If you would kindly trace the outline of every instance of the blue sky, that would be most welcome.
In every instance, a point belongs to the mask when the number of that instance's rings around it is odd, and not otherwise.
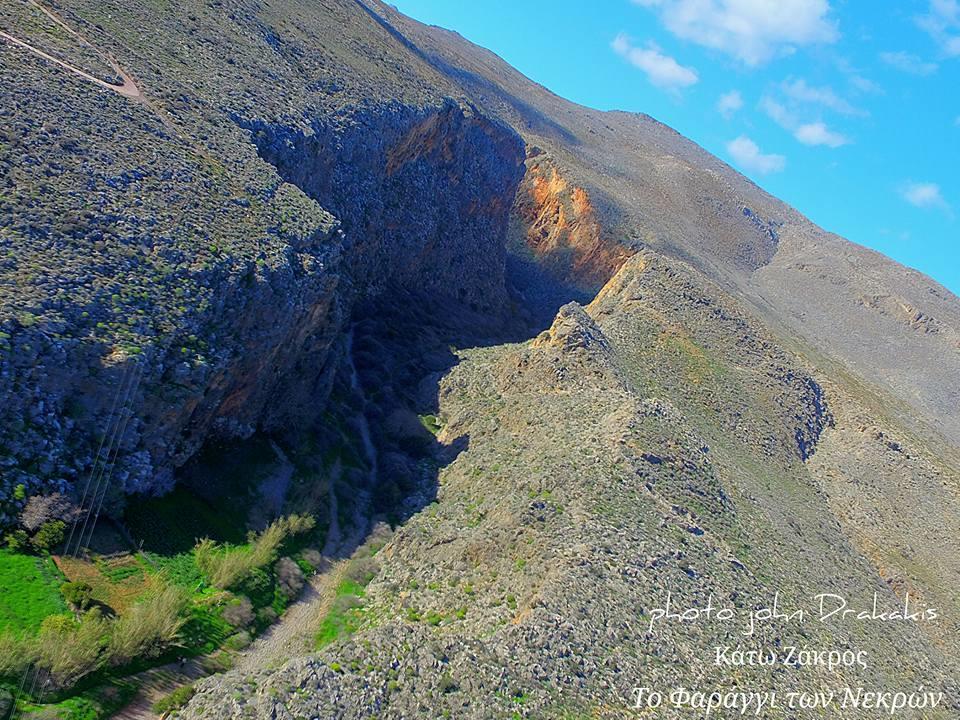
[[[419,20],[456,30],[472,41],[490,49],[531,78],[564,97],[590,107],[646,112],[691,138],[824,227],[927,273],[960,296],[960,173],[960,0],[868,1],[839,0],[553,0],[393,0],[398,9]]]

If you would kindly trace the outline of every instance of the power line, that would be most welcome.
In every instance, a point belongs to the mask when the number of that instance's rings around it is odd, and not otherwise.
[[[86,547],[90,544],[106,496],[109,488],[115,466],[121,450],[124,437],[131,418],[134,414],[133,408],[126,408],[127,412],[120,431],[117,437],[117,441],[112,460],[108,457],[108,464],[104,472],[105,480],[103,484],[103,490],[97,503],[96,510],[87,540]],[[128,399],[133,397],[140,383],[145,362],[139,362],[134,373],[134,381],[131,386],[132,392],[128,394]],[[83,540],[83,531],[79,540]]]
[[[78,557],[83,537],[86,531],[97,498],[110,456],[113,451],[118,440],[118,431],[122,423],[120,416],[118,414],[107,448],[106,459],[101,463],[93,493],[80,533],[73,555]],[[128,374],[130,382],[127,386],[120,404],[120,414],[127,404],[137,374],[136,369]],[[66,554],[70,554],[68,545],[65,549]]]
[[[98,468],[104,443],[110,432],[114,415],[119,405],[119,399],[124,385],[129,374],[129,366],[125,366],[120,383],[114,396],[107,422],[100,440],[97,450],[80,502],[81,512],[75,513],[68,538],[64,547],[65,554],[69,554],[69,547],[72,541],[84,505],[94,476]]]

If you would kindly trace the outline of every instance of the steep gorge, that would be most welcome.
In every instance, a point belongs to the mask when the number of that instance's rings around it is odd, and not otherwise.
[[[136,352],[114,351],[100,370],[95,346],[73,340],[56,356],[43,328],[12,324],[4,374],[8,416],[32,414],[29,431],[19,433],[16,421],[4,425],[12,470],[3,480],[8,493],[21,483],[31,492],[74,481],[92,464],[109,464],[115,502],[123,492],[161,492],[170,488],[172,473],[209,440],[249,436],[253,431],[294,432],[309,426],[320,415],[337,366],[340,338],[357,303],[390,293],[392,288],[414,287],[440,305],[453,301],[497,317],[505,307],[504,263],[506,222],[522,169],[522,143],[511,130],[449,99],[431,107],[394,106],[342,115],[335,126],[321,119],[305,130],[237,119],[250,133],[259,152],[281,175],[267,193],[281,206],[276,231],[280,246],[267,250],[258,243],[254,262],[230,260],[198,280],[212,289],[208,301],[192,310],[179,330]],[[59,373],[57,367],[93,366],[94,380],[78,383],[82,375]],[[82,426],[62,417],[66,404],[84,408]],[[114,439],[95,458],[98,434]],[[314,221],[296,206],[314,202]],[[198,362],[190,345],[200,342]],[[137,387],[129,387],[129,377],[136,372]]]

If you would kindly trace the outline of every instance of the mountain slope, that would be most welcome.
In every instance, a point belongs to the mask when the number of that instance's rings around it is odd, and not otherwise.
[[[119,514],[128,492],[165,492],[200,448],[261,433],[295,448],[341,436],[343,415],[365,455],[340,481],[364,474],[370,486],[342,488],[345,498],[369,494],[374,517],[360,519],[354,532],[388,519],[397,531],[381,549],[378,535],[352,562],[348,582],[318,627],[318,651],[257,672],[229,673],[203,681],[180,717],[624,717],[637,686],[840,691],[846,683],[909,693],[922,686],[948,694],[942,706],[905,717],[950,718],[958,713],[960,541],[960,301],[928,279],[823,231],[695,145],[648,116],[593,111],[564,101],[452,32],[425,27],[372,0],[129,3],[71,0],[56,6],[57,23],[34,2],[5,7],[0,86],[14,102],[4,106],[0,323],[4,521],[18,513],[25,495],[75,487],[107,458],[110,511]],[[858,608],[918,605],[940,610],[939,622],[767,623],[745,641],[740,624],[651,623],[669,593],[677,607],[702,607],[711,599],[742,614],[773,601],[809,607],[816,592],[841,595]],[[867,667],[724,667],[712,662],[715,646],[865,650]]]
[[[956,444],[960,439],[960,302],[951,292],[921,274],[824,231],[685,138],[647,116],[590,110],[565,101],[522,76],[494,55],[441,28],[423,26],[378,3],[370,6],[404,33],[434,66],[467,91],[485,110],[510,122],[530,145],[546,149],[570,184],[582,188],[597,208],[607,242],[631,248],[649,247],[685,260],[750,302],[766,318],[849,366],[863,378],[912,405],[934,427]],[[583,279],[596,287],[596,277],[587,273]]]

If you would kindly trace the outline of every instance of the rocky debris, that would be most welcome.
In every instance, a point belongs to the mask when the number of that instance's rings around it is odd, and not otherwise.
[[[596,324],[578,303],[570,303],[561,307],[550,329],[541,334],[533,343],[533,347],[553,347],[568,351],[579,349],[588,351],[594,349],[604,353],[609,353],[609,344]]]

